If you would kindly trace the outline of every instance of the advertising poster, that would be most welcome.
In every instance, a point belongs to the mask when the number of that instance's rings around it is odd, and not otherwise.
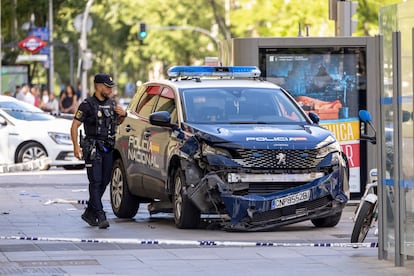
[[[350,167],[350,192],[360,193],[360,170],[361,160],[359,139],[360,135],[360,125],[358,115],[359,110],[364,107],[360,102],[365,99],[366,91],[365,78],[366,80],[364,49],[357,47],[337,47],[322,49],[299,49],[295,48],[285,49],[260,49],[261,70],[267,81],[273,82],[288,90],[306,112],[315,112],[320,118],[320,124],[333,132],[347,155]]]
[[[3,65],[1,68],[2,80],[2,84],[1,86],[2,90],[0,94],[4,94],[6,92],[13,94],[14,94],[16,85],[21,85],[24,83],[29,83],[29,66],[27,65]]]

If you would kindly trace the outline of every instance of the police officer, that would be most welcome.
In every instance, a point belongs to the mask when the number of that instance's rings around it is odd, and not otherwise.
[[[109,75],[100,73],[94,76],[94,81],[95,91],[94,95],[84,100],[79,106],[72,123],[71,130],[71,137],[74,149],[75,157],[85,160],[86,167],[89,184],[89,198],[88,205],[81,217],[85,221],[92,226],[97,226],[102,229],[109,227],[109,223],[103,210],[102,197],[110,180],[112,168],[112,152],[115,140],[115,128],[126,116],[126,112],[122,107],[118,106],[112,98],[112,88],[116,85]],[[82,124],[84,125],[85,137],[80,137],[80,145],[78,142],[78,129]]]

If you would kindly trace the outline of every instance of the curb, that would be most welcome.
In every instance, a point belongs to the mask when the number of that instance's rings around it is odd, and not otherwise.
[[[26,162],[14,164],[0,164],[0,174],[2,173],[6,173],[24,171],[25,171],[46,170],[50,164],[51,163],[50,159],[46,157],[42,157],[42,158]]]

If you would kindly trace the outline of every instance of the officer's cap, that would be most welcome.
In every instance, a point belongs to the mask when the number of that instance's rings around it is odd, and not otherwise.
[[[113,80],[112,77],[107,74],[102,73],[98,73],[100,74],[95,75],[94,79],[94,83],[102,83],[106,86],[108,87],[112,87],[116,86],[116,84]]]

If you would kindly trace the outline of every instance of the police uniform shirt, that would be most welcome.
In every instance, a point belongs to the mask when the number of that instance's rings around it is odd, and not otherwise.
[[[86,99],[80,104],[78,109],[75,115],[75,119],[83,123],[84,124],[85,134],[87,138],[95,138],[106,139],[111,136],[115,134],[116,119],[116,115],[114,109],[115,105],[115,101],[112,99],[108,99],[104,101],[100,101],[94,95],[91,97]]]

